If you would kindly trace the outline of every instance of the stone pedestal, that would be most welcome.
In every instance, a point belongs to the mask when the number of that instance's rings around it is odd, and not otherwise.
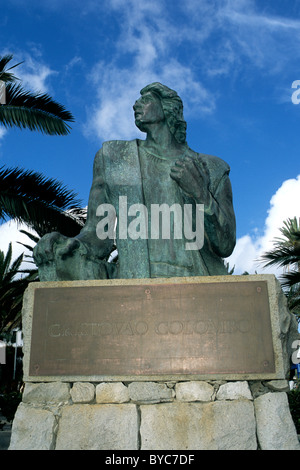
[[[26,384],[22,402],[17,411],[13,425],[10,449],[63,450],[197,450],[300,450],[300,446],[290,413],[286,393],[278,390],[288,390],[288,381],[280,381],[268,383],[240,381],[232,382],[219,382],[191,381],[189,382],[133,382],[126,384],[120,382],[95,384],[84,382],[77,382],[73,384],[59,382],[51,383]]]
[[[227,276],[223,277],[71,282],[32,284],[26,293],[23,310],[25,390],[13,423],[10,449],[186,450],[300,449],[299,443],[287,401],[289,363],[293,348],[299,337],[295,320],[286,307],[285,298],[274,276]],[[80,291],[74,303],[66,301],[68,289]]]

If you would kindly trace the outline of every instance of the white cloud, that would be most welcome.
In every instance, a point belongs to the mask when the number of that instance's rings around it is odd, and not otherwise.
[[[283,222],[289,218],[300,217],[300,208],[299,204],[300,196],[300,174],[297,178],[284,181],[280,187],[270,200],[270,207],[266,216],[264,231],[262,235],[258,237],[247,234],[237,240],[237,244],[233,253],[227,260],[231,268],[235,266],[234,274],[241,274],[246,271],[253,275],[256,271],[259,273],[272,273],[279,275],[283,271],[275,267],[271,268],[264,268],[257,261],[261,255],[273,248],[273,242],[274,238],[282,236],[279,229],[283,226]]]
[[[4,137],[7,132],[7,129],[3,127],[0,127],[0,140]]]
[[[191,32],[186,29],[175,28],[172,22],[168,22],[164,3],[155,0],[142,2],[135,0],[125,1],[115,0],[109,3],[109,7],[118,11],[118,16],[120,24],[120,33],[115,42],[116,51],[110,63],[100,62],[94,66],[90,73],[90,82],[98,92],[93,107],[87,110],[90,117],[85,127],[85,133],[104,140],[117,139],[130,139],[138,136],[139,132],[134,125],[132,106],[139,95],[139,90],[150,83],[158,81],[176,90],[183,100],[185,107],[185,114],[192,114],[196,109],[199,116],[208,114],[214,110],[215,100],[213,93],[209,92],[199,80],[191,66],[181,63],[169,53],[185,38],[190,37]],[[126,66],[119,65],[125,58]]]
[[[30,91],[44,93],[51,92],[49,82],[49,77],[58,73],[50,68],[43,60],[43,54],[39,45],[35,43],[29,43],[31,44],[26,44],[27,48],[22,50],[14,46],[10,47],[13,49],[13,58],[6,68],[19,64],[17,67],[12,70],[14,74],[20,81],[23,88]],[[0,56],[11,54],[12,52],[7,48],[0,50]]]
[[[285,17],[275,16],[265,11],[260,12],[255,3],[253,0],[230,0],[225,3],[225,8],[221,8],[221,11],[231,22],[249,27],[261,28],[264,27],[272,31],[282,29],[282,30],[299,31],[299,20]],[[259,6],[258,2],[257,6]]]
[[[198,115],[209,114],[215,109],[215,98],[196,78],[191,70],[171,58],[168,63],[157,68],[136,69],[135,67],[122,71],[112,65],[105,68],[103,63],[97,65],[91,75],[91,80],[95,83],[99,82],[97,99],[94,105],[88,112],[90,117],[85,127],[85,134],[89,136],[93,135],[105,140],[118,139],[129,139],[137,137],[141,134],[135,126],[132,106],[139,97],[139,91],[147,84],[158,81],[176,90],[183,100],[185,113],[185,117],[190,115],[197,111]]]
[[[65,67],[67,73],[68,72],[70,71],[79,64],[81,64],[83,61],[81,57],[76,55],[67,63]]]
[[[110,60],[96,64],[90,72],[90,83],[96,89],[94,105],[87,109],[88,119],[85,128],[85,134],[102,140],[132,138],[139,135],[133,123],[132,105],[142,87],[154,81],[159,81],[176,90],[183,99],[186,117],[191,116],[196,109],[199,116],[210,114],[215,111],[217,98],[214,94],[213,83],[206,85],[208,77],[227,76],[236,77],[236,73],[247,74],[252,68],[258,68],[268,74],[285,73],[287,64],[293,64],[300,55],[299,42],[300,20],[274,15],[253,0],[187,0],[175,6],[181,14],[180,19],[172,17],[173,13],[168,2],[159,0],[127,0],[106,0],[102,5],[107,15],[113,14],[117,22],[116,32],[112,46],[112,54]],[[213,41],[214,47],[207,47],[207,40]],[[190,52],[184,56],[185,49]],[[220,34],[225,39],[219,40]]]
[[[249,60],[249,64],[264,70],[268,74],[284,72],[288,64],[293,65],[300,54],[299,48],[300,32],[300,20],[294,17],[274,15],[272,12],[272,4],[264,8],[259,1],[247,0],[228,0],[218,9],[217,14],[221,26],[224,32],[226,32],[236,56],[237,61],[246,56]]]
[[[9,221],[0,225],[0,250],[6,254],[10,243],[12,243],[12,261],[14,260],[23,253],[26,255],[31,255],[30,251],[25,248],[21,243],[28,244],[26,245],[34,246],[34,242],[33,242],[25,235],[19,232],[23,229],[32,234],[36,233],[24,224],[18,223],[14,221]],[[34,269],[35,265],[29,262],[24,255],[22,264],[20,269]]]
[[[23,57],[24,63],[19,66],[16,72],[16,74],[21,81],[24,88],[35,92],[45,93],[49,91],[49,86],[47,80],[50,76],[57,73],[49,68],[50,67],[43,63],[40,58],[36,59],[31,54],[25,53]]]

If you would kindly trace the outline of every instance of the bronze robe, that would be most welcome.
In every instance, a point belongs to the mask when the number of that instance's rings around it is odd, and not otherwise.
[[[134,204],[143,204],[150,211],[151,204],[196,204],[202,201],[194,201],[182,191],[177,183],[169,176],[171,162],[162,161],[157,157],[147,159],[139,149],[138,140],[131,141],[106,141],[95,156],[92,186],[89,199],[87,221],[78,238],[86,248],[86,255],[90,262],[100,266],[98,274],[96,266],[88,278],[142,278],[184,276],[221,275],[228,274],[222,259],[231,255],[235,244],[235,219],[232,202],[232,192],[229,177],[230,168],[225,162],[217,157],[196,153],[189,148],[185,154],[193,158],[201,172],[200,159],[205,159],[209,175],[209,185],[208,190],[211,196],[209,207],[204,207],[204,246],[199,250],[184,250],[186,240],[151,240],[151,238],[124,239],[118,237],[118,227],[116,234],[116,243],[118,251],[118,263],[114,265],[104,262],[113,247],[113,239],[99,240],[95,230],[99,219],[96,214],[98,205],[110,204],[115,208],[117,220],[119,216],[119,196],[126,196],[128,208]],[[87,275],[77,274],[76,279],[87,278]],[[156,174],[158,179],[154,180]]]

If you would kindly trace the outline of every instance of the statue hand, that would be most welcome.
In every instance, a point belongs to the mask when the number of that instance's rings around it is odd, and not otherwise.
[[[55,246],[66,238],[66,237],[57,232],[54,232],[47,234],[42,237],[34,248],[33,252],[33,256],[35,263],[39,266],[45,264],[54,260],[55,254],[54,250]]]
[[[77,239],[73,238],[69,238],[57,232],[53,232],[43,236],[35,247],[33,251],[33,256],[37,266],[41,266],[47,263],[55,261],[55,257],[59,257],[63,258],[69,256],[73,253],[75,249],[79,247],[80,243]]]
[[[171,169],[170,175],[172,179],[174,179],[185,193],[192,197],[200,203],[207,204],[209,203],[208,196],[209,198],[208,190],[209,180],[208,171],[205,162],[202,162],[202,170],[201,173],[197,167],[196,167],[194,159],[186,156],[182,159],[176,161],[174,166]]]
[[[57,247],[56,252],[56,256],[59,257],[63,260],[73,255],[72,254],[82,245],[78,239],[74,238],[67,238],[64,242]]]

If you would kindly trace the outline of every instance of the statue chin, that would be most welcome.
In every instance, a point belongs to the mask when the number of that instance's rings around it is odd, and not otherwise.
[[[142,132],[146,133],[146,131],[143,121],[138,118],[136,119],[135,120],[135,124],[138,129]]]

